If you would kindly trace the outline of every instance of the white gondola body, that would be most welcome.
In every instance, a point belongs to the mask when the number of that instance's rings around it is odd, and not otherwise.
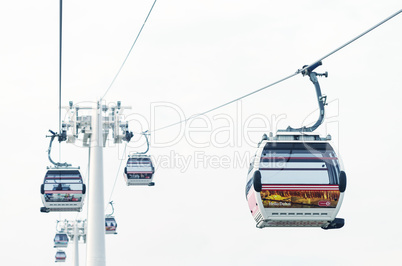
[[[44,181],[41,187],[41,196],[44,207],[49,212],[81,211],[84,200],[84,196],[86,189],[79,171],[80,170],[68,168],[53,168],[48,170],[45,176]]]
[[[67,234],[63,233],[58,233],[55,235],[54,242],[54,248],[63,248],[68,247],[68,244],[69,240]]]
[[[105,219],[105,233],[108,234],[117,234],[117,230],[116,232],[117,227],[117,223],[114,217],[112,216],[107,216]]]
[[[125,181],[128,186],[148,186],[153,185],[153,179],[155,170],[150,155],[130,155],[127,162],[127,166],[125,167],[124,176]]]
[[[55,262],[65,262],[66,260],[66,253],[64,251],[60,250],[59,249],[56,253],[55,258]]]
[[[257,228],[272,227],[319,227],[326,228],[334,221],[343,201],[344,193],[340,192],[339,175],[343,170],[336,154],[327,141],[277,141],[263,140],[251,163],[248,175],[248,182],[246,186],[246,195],[251,213],[256,222]],[[260,189],[255,190],[253,176],[256,171],[260,172],[261,180]]]

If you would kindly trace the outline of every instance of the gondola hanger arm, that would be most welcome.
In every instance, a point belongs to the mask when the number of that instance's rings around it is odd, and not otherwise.
[[[51,133],[52,133],[52,135],[48,135],[45,137],[51,137],[48,150],[48,158],[51,163],[57,167],[68,167],[72,165],[67,163],[68,162],[62,163],[58,162],[54,162],[51,157],[51,152],[52,144],[55,138],[58,137],[59,142],[67,140],[65,139],[66,135],[64,134],[58,134],[54,132],[51,130],[48,131]],[[65,132],[64,130],[63,132]]]
[[[316,92],[316,96],[319,107],[319,116],[315,124],[309,127],[291,128],[293,127],[288,126],[288,128],[284,130],[278,130],[278,132],[312,132],[318,128],[322,123],[325,117],[325,105],[327,105],[326,101],[327,97],[322,95],[320,86],[318,81],[317,76],[321,76],[328,77],[328,72],[323,73],[319,73],[313,72],[318,66],[323,65],[321,61],[309,66],[303,66],[303,67],[300,73],[304,76],[308,76],[310,77],[310,81],[314,84]]]
[[[147,131],[149,130],[143,132],[140,134],[144,136],[146,140],[147,146],[146,150],[142,152],[135,152],[134,154],[138,155],[142,154],[146,154],[149,151],[150,145],[148,137],[151,134]]]

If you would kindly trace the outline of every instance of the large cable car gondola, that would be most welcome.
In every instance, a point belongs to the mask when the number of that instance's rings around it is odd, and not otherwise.
[[[149,143],[148,138],[146,133],[143,133],[147,143],[147,147],[146,151],[138,153],[133,154],[128,156],[127,164],[124,171],[124,176],[127,186],[142,186],[140,185],[154,186],[153,177],[154,177],[155,169],[150,155],[146,155],[149,149]]]
[[[51,159],[51,150],[52,144],[55,138],[58,137],[59,142],[66,140],[66,133],[64,130],[60,135],[50,130],[49,131],[53,134],[47,137],[51,138],[48,151],[48,160],[55,166],[52,168],[48,168],[44,178],[43,184],[41,186],[41,196],[44,207],[41,207],[41,212],[51,212],[74,211],[81,211],[83,204],[83,196],[86,191],[86,187],[83,183],[82,177],[78,168],[73,168],[70,164],[55,162]]]
[[[67,257],[65,252],[62,250],[58,250],[56,253],[55,258],[55,262],[64,262],[66,261],[66,257]]]
[[[336,217],[342,203],[346,186],[346,175],[339,158],[329,142],[330,137],[322,138],[318,135],[311,133],[321,125],[324,119],[324,108],[326,104],[326,96],[322,96],[317,76],[327,76],[328,74],[318,74],[312,71],[322,63],[317,63],[304,69],[302,73],[309,76],[315,87],[320,111],[318,120],[311,127],[293,128],[289,127],[285,130],[279,130],[276,136],[268,136],[264,135],[254,158],[251,160],[246,187],[246,196],[250,210],[258,228],[271,227],[320,227],[324,229],[342,228],[344,224],[344,219]]]
[[[346,186],[346,175],[337,155],[327,139],[323,139],[316,135],[296,134],[292,133],[279,135],[262,141],[250,165],[246,190],[246,195],[251,213],[256,222],[257,228],[270,227],[320,227],[324,229],[341,228],[344,224],[344,220],[336,217],[342,203]]]
[[[56,233],[54,240],[54,247],[57,248],[63,248],[68,246],[69,239],[66,233]]]
[[[83,183],[82,177],[78,168],[64,167],[49,168],[41,186],[41,196],[44,207],[41,208],[41,212],[53,212],[76,211],[81,211],[83,205],[84,195],[86,192],[86,187]]]

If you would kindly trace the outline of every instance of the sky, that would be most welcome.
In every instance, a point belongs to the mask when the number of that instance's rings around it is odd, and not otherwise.
[[[118,235],[106,235],[106,260],[108,265],[245,265],[259,264],[296,265],[401,265],[402,231],[400,225],[402,200],[400,167],[402,142],[399,136],[401,131],[402,37],[402,15],[399,15],[355,42],[324,60],[317,72],[329,72],[328,78],[319,78],[322,90],[328,97],[326,120],[317,131],[324,136],[330,134],[346,169],[348,184],[338,217],[346,219],[344,229],[327,231],[319,228],[257,228],[248,208],[244,193],[249,158],[254,154],[262,135],[291,125],[295,127],[313,122],[317,115],[314,86],[307,78],[300,75],[242,100],[184,124],[152,132],[150,153],[156,166],[155,187],[126,187],[119,165],[125,165],[124,144],[115,145],[110,141],[104,150],[105,206],[110,198],[114,203]],[[231,1],[215,0],[191,1],[175,0],[157,2],[143,31],[124,67],[104,99],[108,105],[118,101],[133,108],[124,111],[135,139],[127,146],[128,153],[143,150],[145,146],[139,132],[154,130],[213,108],[292,74],[303,66],[314,62],[402,8],[399,0],[373,1]],[[59,0],[2,2],[0,13],[2,40],[0,44],[0,84],[2,99],[0,110],[2,148],[0,152],[3,183],[0,187],[2,242],[0,260],[2,265],[54,265],[53,239],[55,234],[56,220],[86,218],[86,205],[81,213],[41,213],[40,187],[47,167],[48,130],[58,128]],[[85,106],[97,101],[106,91],[122,63],[154,1],[71,1],[64,1],[63,26],[62,106],[67,106],[69,101]],[[87,178],[88,150],[77,144],[54,145],[53,157],[80,167],[83,175]],[[80,264],[85,265],[86,246],[80,244]],[[73,247],[68,247],[66,265],[73,265]]]

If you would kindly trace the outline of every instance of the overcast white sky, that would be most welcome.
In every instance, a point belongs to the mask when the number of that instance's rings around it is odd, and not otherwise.
[[[344,202],[338,216],[347,220],[342,230],[325,231],[320,229],[256,229],[244,195],[247,166],[241,159],[248,158],[253,154],[262,134],[289,125],[298,126],[304,121],[314,121],[316,107],[314,87],[306,77],[299,76],[192,122],[186,128],[177,126],[153,133],[151,153],[159,163],[154,187],[126,187],[120,172],[113,196],[119,235],[106,236],[106,256],[108,265],[346,265],[401,265],[402,231],[400,225],[402,200],[400,196],[402,183],[400,169],[402,142],[400,136],[402,106],[400,102],[402,85],[402,14],[325,60],[317,72],[329,71],[328,79],[320,79],[321,87],[329,102],[326,123],[318,130],[323,134],[331,134],[345,164],[348,181]],[[136,132],[165,125],[178,121],[180,112],[187,117],[204,111],[267,85],[320,58],[402,8],[399,0],[371,1],[238,1],[208,0],[198,1],[160,1],[156,4],[139,40],[121,73],[105,99],[109,102],[120,101],[133,109],[128,111],[131,129]],[[58,0],[3,2],[0,9],[1,40],[0,45],[0,84],[2,99],[0,106],[2,183],[0,190],[1,214],[0,225],[2,229],[0,259],[2,265],[53,265],[56,251],[53,246],[56,219],[75,219],[76,214],[41,214],[40,188],[48,163],[46,152],[49,140],[45,138],[48,129],[58,130]],[[63,68],[63,104],[95,101],[105,92],[125,57],[153,1],[83,1],[64,1]],[[105,199],[109,198],[119,164],[121,146],[104,149]],[[87,149],[62,143],[62,160],[81,166],[84,176],[87,169]],[[66,265],[73,265],[73,248],[68,247]],[[85,245],[80,245],[80,265],[85,265]],[[144,122],[142,129],[137,121],[141,116]],[[85,219],[85,209],[77,216]],[[128,149],[135,152],[135,142]],[[53,154],[58,154],[57,144]]]

